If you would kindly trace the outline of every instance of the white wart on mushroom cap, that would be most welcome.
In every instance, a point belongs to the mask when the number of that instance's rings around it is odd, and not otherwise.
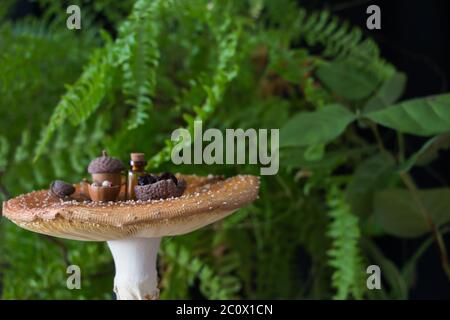
[[[258,197],[259,183],[259,177],[244,175],[237,176],[224,180],[213,176],[203,177],[188,175],[176,175],[186,181],[187,187],[182,197],[161,200],[141,201],[121,201],[105,203],[90,202],[66,201],[53,196],[45,190],[32,192],[7,201],[3,203],[3,215],[21,227],[36,232],[58,237],[78,240],[95,241],[105,241],[135,237],[152,238],[187,233],[212,223],[225,217],[242,207],[254,201]],[[78,189],[73,196],[75,199]]]

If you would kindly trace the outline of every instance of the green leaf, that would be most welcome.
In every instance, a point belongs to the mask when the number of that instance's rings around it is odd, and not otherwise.
[[[363,161],[357,168],[350,183],[349,184],[346,191],[346,198],[352,208],[353,213],[357,215],[366,217],[372,212],[373,206],[373,194],[377,188],[385,186],[389,180],[388,178],[392,175],[395,162],[391,155],[385,154],[378,154]]]
[[[450,94],[444,94],[442,95],[434,96],[410,100],[377,111],[366,113],[365,116],[377,123],[390,128],[401,132],[423,136],[430,136],[450,131]]]
[[[2,135],[0,135],[0,171],[4,171],[7,165],[8,161],[8,156],[10,148],[10,145],[6,137]]]
[[[307,147],[304,153],[304,156],[305,160],[313,162],[321,160],[323,158],[325,151],[325,145],[323,144],[317,144],[319,145],[314,145]]]
[[[424,217],[420,211],[415,200],[411,195],[409,191],[405,189],[387,189],[379,192],[375,194],[374,205],[374,213],[376,218],[385,231],[390,234],[401,237],[417,237],[422,235],[429,231],[429,228]],[[450,221],[450,188],[442,188],[438,189],[422,190],[418,192],[419,198],[436,226],[438,227]]]
[[[330,188],[327,195],[328,216],[332,219],[328,227],[327,234],[332,240],[331,248],[326,252],[329,258],[328,264],[334,269],[332,277],[332,286],[337,290],[333,298],[338,300],[345,299],[352,296],[356,299],[361,299],[367,288],[364,282],[364,264],[360,249],[359,242],[361,236],[361,232],[359,226],[359,219],[352,213],[349,205],[346,201],[343,192],[335,185]]]
[[[343,61],[339,61],[325,64],[318,68],[317,75],[322,82],[333,92],[349,100],[359,100],[367,97],[372,94],[378,85],[378,81],[370,76],[362,69],[349,62]]]
[[[405,74],[400,72],[396,72],[389,78],[383,83],[378,91],[366,104],[363,108],[364,112],[370,112],[385,108],[394,103],[398,100],[403,93],[406,85],[406,78]]]
[[[280,147],[297,146],[309,146],[313,145],[324,144],[336,138],[344,131],[348,124],[352,122],[355,118],[354,114],[344,107],[338,104],[334,104],[322,108],[314,112],[301,112],[296,115],[281,128],[280,133]]]
[[[425,165],[433,160],[438,157],[438,153],[440,149],[448,149],[450,146],[450,133],[445,133],[434,137],[430,139],[415,153],[406,161],[399,167],[399,171],[406,172],[410,170],[413,166],[418,165]]]
[[[334,168],[343,163],[347,158],[349,152],[347,150],[343,151],[333,151],[325,153],[321,159],[313,160],[306,157],[307,149],[303,147],[301,148],[284,148],[280,150],[280,164],[283,166],[297,168],[323,169],[328,168]]]

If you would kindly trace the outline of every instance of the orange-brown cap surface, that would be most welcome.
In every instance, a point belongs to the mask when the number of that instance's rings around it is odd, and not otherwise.
[[[7,201],[3,203],[3,215],[21,227],[36,232],[58,237],[80,240],[104,241],[132,237],[157,237],[187,233],[207,225],[223,218],[240,208],[252,202],[257,198],[259,189],[259,177],[244,175],[237,176],[224,180],[213,176],[203,177],[191,175],[177,175],[177,177],[186,181],[187,189],[181,197],[162,200],[142,201],[121,201],[105,203],[61,200],[45,190],[32,192]],[[79,188],[73,196],[75,199]]]

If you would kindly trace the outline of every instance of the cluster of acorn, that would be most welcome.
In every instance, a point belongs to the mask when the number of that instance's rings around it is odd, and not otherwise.
[[[124,165],[119,159],[108,156],[104,150],[102,156],[91,161],[88,167],[88,171],[91,175],[92,179],[92,184],[84,180],[80,183],[80,197],[86,200],[98,201],[102,202],[107,201],[115,201],[118,199],[121,189],[126,191],[124,198],[128,200],[143,200],[141,201],[164,199],[172,197],[178,197],[182,195],[186,187],[185,180],[179,180],[171,173],[167,172],[158,176],[149,174],[145,172],[136,172],[131,169],[128,175],[128,179],[124,179],[122,172],[124,171]],[[71,196],[75,193],[76,189],[73,185],[60,180],[55,180],[50,187],[50,192],[54,195],[62,199],[71,199]],[[132,154],[132,158],[137,155],[142,158],[144,154]]]

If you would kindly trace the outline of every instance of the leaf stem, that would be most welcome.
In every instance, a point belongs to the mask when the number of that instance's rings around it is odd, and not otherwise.
[[[405,144],[404,137],[402,133],[397,131],[398,152],[398,159],[399,163],[403,163],[405,159]]]
[[[442,268],[450,281],[450,267],[446,247],[442,235],[435,224],[431,216],[421,200],[419,196],[418,190],[416,185],[414,181],[410,175],[405,172],[401,172],[400,175],[405,185],[411,194],[415,202],[429,227],[432,234],[433,238],[437,245],[440,255]]]
[[[371,122],[370,121],[369,125],[375,138],[377,144],[379,148],[382,152],[388,152],[385,147],[382,139],[377,126],[375,123]]]

